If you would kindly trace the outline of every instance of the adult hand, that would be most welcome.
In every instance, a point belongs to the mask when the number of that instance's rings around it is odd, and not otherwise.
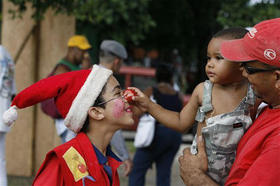
[[[191,154],[190,149],[191,148],[185,148],[183,152],[183,155],[179,157],[180,171],[180,175],[183,181],[186,185],[200,185],[196,182],[202,182],[201,178],[203,173],[204,175],[207,170],[208,166],[207,156],[206,156],[204,140],[203,140],[202,136],[199,136],[197,141],[198,149],[198,153],[195,155]],[[208,185],[207,183],[203,183],[203,185]]]
[[[83,58],[81,66],[81,69],[88,69],[92,67],[92,64],[90,56],[88,52],[85,52]]]
[[[123,161],[124,167],[124,175],[127,176],[128,176],[131,171],[132,171],[133,163],[130,159],[125,160]]]

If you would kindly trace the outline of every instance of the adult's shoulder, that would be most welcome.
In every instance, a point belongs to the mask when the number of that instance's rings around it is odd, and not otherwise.
[[[274,148],[277,148],[279,151],[279,157],[280,155],[280,142],[279,144],[280,140],[280,122],[278,122],[275,124],[270,129],[266,129],[270,131],[269,133],[268,131],[267,137],[266,137],[264,145],[267,146]]]
[[[56,68],[53,75],[56,75],[68,72],[70,72],[69,68],[66,66],[62,64],[58,64],[56,67]]]

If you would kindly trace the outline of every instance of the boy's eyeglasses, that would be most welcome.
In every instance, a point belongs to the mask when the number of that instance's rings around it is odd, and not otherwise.
[[[124,96],[117,96],[117,97],[109,99],[109,100],[96,104],[99,106],[107,103],[116,99],[120,98],[125,99]]]
[[[269,72],[277,70],[278,69],[272,69],[274,68],[270,69],[263,69],[252,67],[247,65],[247,63],[242,63],[242,65],[248,74],[253,74],[263,72]]]

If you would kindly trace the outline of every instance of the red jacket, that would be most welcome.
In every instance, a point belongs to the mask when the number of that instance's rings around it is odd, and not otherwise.
[[[102,165],[100,165],[97,158],[93,147],[87,135],[83,133],[79,133],[75,138],[68,142],[57,147],[48,153],[44,162],[41,166],[34,180],[33,185],[36,186],[101,186],[110,186],[110,182],[108,177]],[[112,175],[113,179],[112,186],[119,186],[119,179],[117,169],[121,163],[112,157],[108,157],[108,164],[112,169]]]
[[[267,106],[249,129],[242,138],[238,145],[237,152],[235,160],[228,177],[225,185],[228,186],[236,185],[243,186],[253,186],[257,185],[262,186],[273,186],[280,185],[280,173],[279,175],[280,166],[280,109],[270,109]]]

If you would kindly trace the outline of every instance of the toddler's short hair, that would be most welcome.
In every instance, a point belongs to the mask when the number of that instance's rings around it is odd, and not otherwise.
[[[248,30],[242,27],[233,27],[225,29],[224,29],[220,31],[213,35],[213,38],[218,38],[223,37],[221,38],[235,39],[239,39],[243,38],[248,31]]]

